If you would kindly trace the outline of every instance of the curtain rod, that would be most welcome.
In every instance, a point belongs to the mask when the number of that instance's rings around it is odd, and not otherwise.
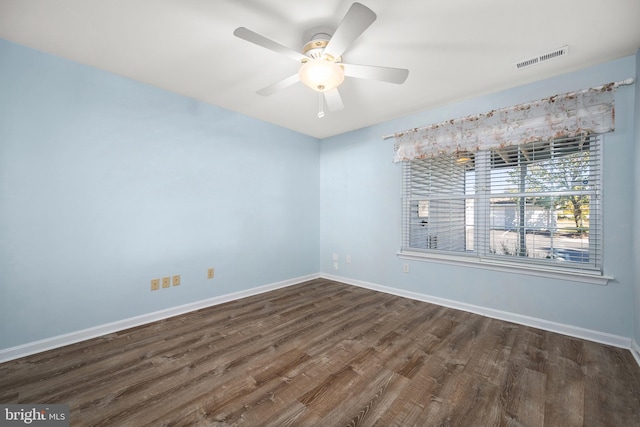
[[[627,79],[613,83],[613,86],[617,88],[617,87],[621,86],[630,85],[634,84],[635,81],[634,78],[627,78]],[[391,135],[386,135],[381,138],[384,140],[390,139],[395,137],[395,134],[389,134]]]

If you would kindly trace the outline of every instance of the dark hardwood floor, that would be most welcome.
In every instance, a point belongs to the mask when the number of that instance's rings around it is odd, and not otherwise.
[[[69,403],[72,425],[85,426],[360,426],[640,426],[640,369],[629,351],[425,303],[317,278],[306,283],[239,300],[9,362],[0,365],[0,403]]]

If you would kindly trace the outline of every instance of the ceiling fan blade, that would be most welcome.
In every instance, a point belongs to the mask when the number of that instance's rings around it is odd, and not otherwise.
[[[346,64],[342,64],[346,76],[364,79],[369,79],[382,81],[391,83],[400,84],[405,83],[410,70],[397,68],[374,66]]]
[[[299,75],[297,73],[285,79],[273,84],[266,87],[258,91],[257,90],[257,94],[264,96],[268,96],[278,91],[286,88],[300,81]]]
[[[244,27],[240,27],[235,30],[233,34],[237,37],[245,40],[270,50],[288,57],[296,61],[300,62],[303,60],[307,60],[308,58],[302,54],[291,49],[252,31]]]
[[[359,3],[353,3],[334,33],[324,51],[324,54],[337,58],[341,56],[362,33],[376,20],[377,16],[371,9]]]
[[[344,108],[344,105],[339,92],[337,88],[335,88],[330,90],[323,93],[325,99],[327,103],[329,110],[333,112],[341,110]]]

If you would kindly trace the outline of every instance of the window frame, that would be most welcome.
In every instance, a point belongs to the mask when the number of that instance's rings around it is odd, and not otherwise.
[[[438,262],[453,265],[494,270],[604,285],[613,278],[604,274],[603,237],[603,225],[602,216],[590,232],[596,232],[594,238],[598,245],[599,257],[592,266],[573,263],[566,265],[561,263],[535,260],[529,257],[492,256],[489,254],[491,213],[490,202],[493,195],[491,191],[479,192],[475,191],[467,197],[476,200],[474,210],[473,238],[474,252],[470,253],[424,248],[411,247],[411,230],[411,203],[421,198],[408,193],[406,186],[413,181],[408,181],[406,168],[411,167],[413,161],[405,161],[402,167],[402,236],[400,249],[397,255],[403,259]],[[599,215],[603,213],[602,199],[603,195],[603,135],[589,135],[594,144],[590,143],[590,150],[597,150],[597,158],[594,163],[590,163],[590,167],[596,166],[599,172],[597,186],[590,201],[599,205]],[[476,188],[486,184],[490,177],[493,166],[491,162],[492,150],[477,151],[475,161],[480,163],[473,166],[476,172],[475,183]],[[434,199],[433,195],[422,197],[430,205]],[[590,238],[589,253],[591,254],[593,245]],[[481,251],[476,251],[477,246],[482,246]]]

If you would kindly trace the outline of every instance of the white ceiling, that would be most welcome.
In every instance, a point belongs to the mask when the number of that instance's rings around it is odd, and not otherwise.
[[[350,0],[0,0],[0,37],[14,42],[232,110],[319,138],[331,136],[423,110],[554,76],[636,53],[640,45],[640,0],[397,0],[359,0],[379,16],[343,56],[346,63],[388,66],[410,69],[409,77],[403,86],[348,77],[339,89],[346,109],[317,118],[318,94],[299,83],[268,97],[256,95],[257,90],[296,73],[299,63],[233,36],[234,29],[243,26],[298,51],[305,42],[304,33],[316,26],[337,26],[351,5]],[[569,45],[570,55],[515,72],[513,63]]]

